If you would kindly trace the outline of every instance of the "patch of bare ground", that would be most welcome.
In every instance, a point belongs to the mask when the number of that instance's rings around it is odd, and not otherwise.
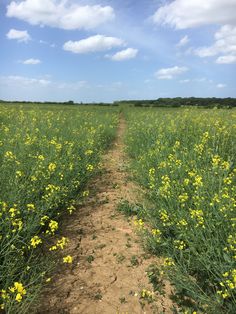
[[[39,308],[37,310],[38,314],[45,313],[52,314],[56,313],[85,314],[125,314],[158,313],[171,313],[172,303],[169,297],[171,293],[171,286],[167,283],[165,296],[156,295],[154,301],[150,303],[140,298],[140,292],[144,289],[152,291],[152,287],[149,282],[145,271],[150,264],[154,262],[158,263],[158,259],[150,256],[143,249],[140,238],[135,231],[135,226],[116,210],[117,206],[121,200],[127,200],[132,203],[137,201],[140,196],[140,189],[133,183],[129,181],[125,166],[127,158],[125,154],[123,141],[126,124],[122,116],[121,116],[116,139],[113,145],[103,158],[103,170],[101,176],[91,182],[89,189],[93,191],[95,195],[91,195],[86,204],[65,222],[63,226],[63,234],[69,238],[70,242],[64,251],[64,255],[70,254],[73,258],[73,265],[59,268],[52,281],[44,290]]]

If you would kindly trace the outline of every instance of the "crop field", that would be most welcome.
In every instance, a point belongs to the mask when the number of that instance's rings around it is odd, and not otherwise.
[[[60,227],[60,216],[65,213],[70,214],[74,211],[77,203],[82,201],[89,193],[86,189],[87,180],[98,171],[101,154],[114,137],[117,123],[117,111],[108,109],[84,108],[79,109],[55,106],[31,106],[0,105],[0,292],[0,306],[8,313],[26,313],[29,306],[34,299],[41,284],[47,280],[50,269],[50,261],[55,252],[64,248],[67,242],[66,236],[55,239],[54,235]],[[71,256],[65,256],[63,260],[66,264],[71,262]],[[42,247],[49,249],[49,255],[42,254]],[[52,237],[55,245],[49,246]]]
[[[172,283],[175,291],[174,299],[176,312],[185,314],[214,313],[235,313],[236,305],[236,147],[236,114],[235,109],[157,108],[101,107],[97,106],[27,105],[0,104],[0,304],[2,313],[28,313],[39,297],[42,286],[50,282],[53,269],[57,268],[56,260],[60,259],[59,264],[73,264],[73,256],[63,253],[69,242],[61,227],[64,218],[76,212],[89,194],[88,183],[101,173],[101,158],[112,144],[117,135],[117,128],[122,124],[124,136],[124,144],[129,174],[144,192],[145,199],[135,212],[135,223],[149,253],[158,258],[159,262],[150,266],[147,274],[156,294],[162,294],[164,285],[167,280]],[[141,298],[151,300],[153,294],[144,289],[141,294]],[[139,257],[132,256],[132,268],[139,265]],[[118,189],[117,178],[113,177],[114,182],[110,182],[113,190]],[[117,254],[115,258],[120,264],[125,260],[125,256]],[[115,216],[108,223],[115,231]],[[87,262],[91,266],[94,256],[88,255]],[[98,247],[102,250],[109,244],[99,243]],[[132,245],[128,243],[124,245],[127,251]],[[126,299],[122,296],[120,303],[126,303]],[[110,200],[105,199],[104,204]],[[124,166],[119,164],[119,169]]]
[[[175,284],[176,296],[186,301],[182,305],[192,305],[193,310],[202,313],[235,313],[236,305],[236,188],[236,137],[235,110],[212,110],[186,109],[182,110],[170,109],[143,109],[138,111],[130,111],[126,113],[128,122],[127,149],[132,159],[131,168],[136,179],[144,188],[151,205],[141,213],[137,222],[151,252],[158,256],[164,256],[162,268],[152,270],[151,275],[156,281],[156,286],[161,285],[163,279],[167,277]]]

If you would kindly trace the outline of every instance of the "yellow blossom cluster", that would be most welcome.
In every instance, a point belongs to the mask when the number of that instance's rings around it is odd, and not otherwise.
[[[221,269],[234,269],[236,256],[236,137],[235,110],[215,110],[187,108],[171,109],[144,109],[131,110],[126,113],[128,122],[127,149],[132,159],[131,167],[136,179],[144,188],[147,196],[152,205],[144,211],[152,229],[161,230],[155,235],[146,228],[145,238],[152,252],[167,254],[175,261],[175,274],[167,269],[170,277],[179,289],[185,290],[186,285],[191,292],[191,299],[198,303],[205,299],[216,312],[222,311],[229,312],[232,308],[236,308],[236,292],[233,288],[233,273],[229,273],[229,277],[221,281],[220,290],[218,278],[222,276]],[[196,286],[201,287],[202,292],[198,290]],[[217,309],[216,304],[220,304]]]
[[[50,259],[59,249],[63,250],[68,242],[67,238],[62,235],[59,239],[55,240],[60,227],[61,218],[64,213],[71,214],[80,207],[78,206],[90,192],[84,190],[89,179],[98,170],[101,154],[114,137],[118,120],[118,108],[110,108],[76,107],[41,105],[9,105],[0,104],[0,161],[0,249],[2,253],[0,267],[1,278],[0,283],[0,305],[6,312],[21,313],[21,305],[26,313],[29,305],[35,297],[32,293],[37,293],[41,280],[45,281],[52,266],[46,263],[39,247],[48,248],[50,252]],[[67,257],[64,262],[71,263],[73,258]]]

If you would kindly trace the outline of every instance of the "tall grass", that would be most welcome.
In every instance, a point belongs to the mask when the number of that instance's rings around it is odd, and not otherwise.
[[[181,306],[188,313],[195,311],[206,313],[235,313],[236,308],[236,184],[236,126],[235,122],[236,114],[234,110],[166,109],[139,109],[126,112],[129,127],[126,140],[128,152],[132,158],[131,167],[135,178],[146,190],[147,195],[153,205],[146,212],[146,220],[151,229],[140,223],[149,249],[158,256],[162,255],[166,258],[160,273],[170,278],[175,285],[176,293]]]
[[[71,214],[76,208],[76,202],[82,200],[88,193],[85,189],[85,185],[90,177],[98,170],[100,155],[114,137],[117,123],[117,110],[109,108],[105,109],[52,106],[14,106],[0,105],[0,300],[1,308],[8,313],[28,313],[30,304],[37,298],[39,287],[46,280],[52,264],[48,262],[52,253],[59,249],[63,249],[67,241],[65,237],[59,238],[48,254],[42,254],[42,244],[48,243],[60,227],[60,216],[66,213]],[[63,262],[71,262],[71,257],[66,257]]]

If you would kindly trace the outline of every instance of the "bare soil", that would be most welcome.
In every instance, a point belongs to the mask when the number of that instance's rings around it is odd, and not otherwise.
[[[140,238],[137,234],[134,224],[117,211],[117,206],[121,200],[127,200],[132,203],[140,201],[141,189],[129,180],[126,171],[127,156],[125,155],[123,139],[126,125],[124,120],[121,116],[116,141],[104,156],[102,163],[102,174],[90,183],[89,190],[93,191],[86,204],[70,217],[63,225],[63,235],[69,238],[69,244],[63,252],[64,256],[68,254],[73,257],[73,264],[60,267],[52,280],[44,290],[42,297],[41,304],[37,310],[38,314],[44,313],[53,314],[57,313],[84,314],[125,314],[158,313],[171,313],[172,303],[169,297],[171,293],[171,286],[167,283],[165,296],[155,295],[155,301],[150,303],[140,298],[140,292],[144,289],[152,291],[153,287],[148,281],[146,270],[149,265],[154,262],[159,263],[158,259],[148,255],[143,248]]]

